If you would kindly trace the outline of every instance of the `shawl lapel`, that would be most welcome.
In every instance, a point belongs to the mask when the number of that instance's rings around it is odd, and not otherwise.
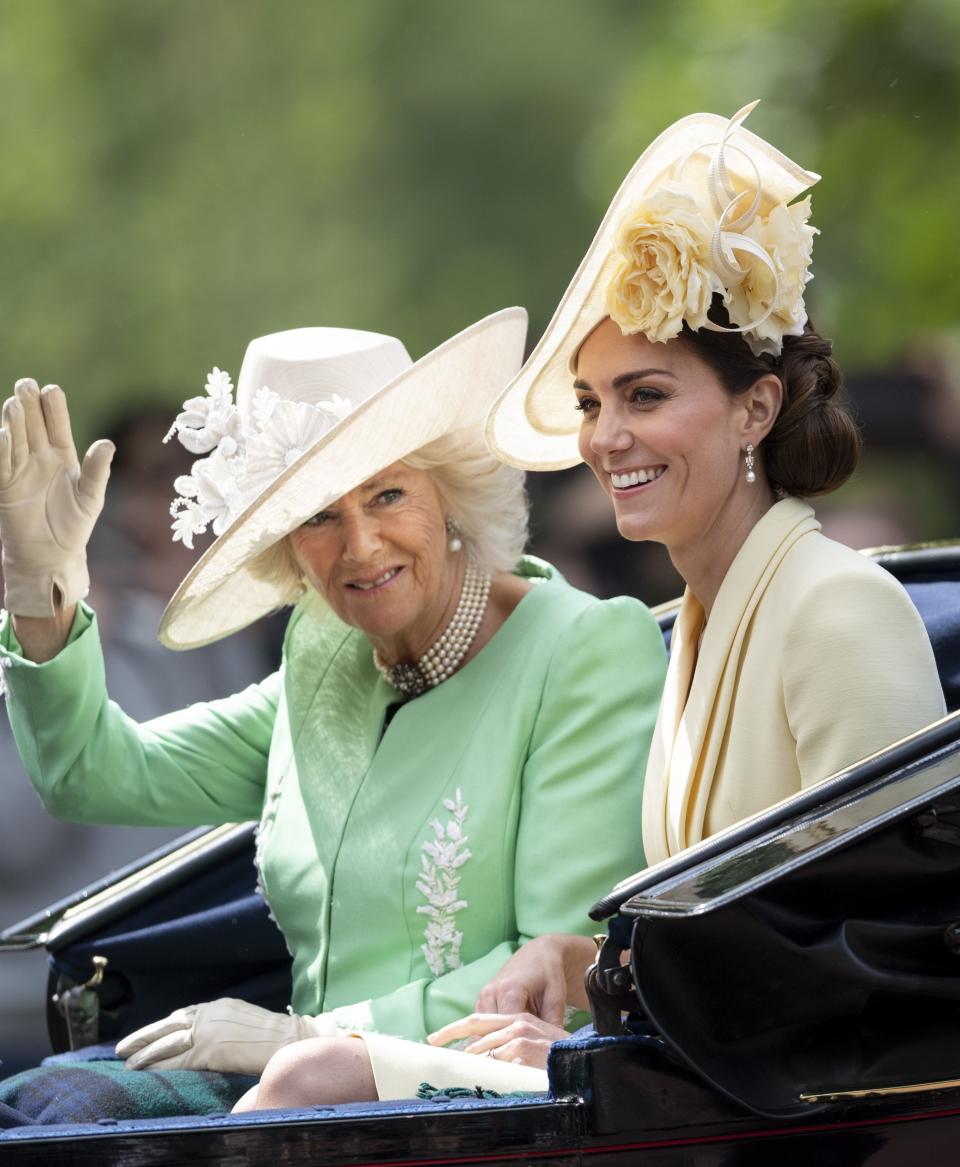
[[[811,507],[797,499],[789,498],[776,503],[753,528],[730,567],[720,587],[709,622],[704,630],[704,609],[688,588],[685,592],[672,639],[670,662],[646,772],[643,812],[644,849],[649,864],[659,861],[700,841],[719,754],[727,735],[745,641],[755,610],[784,557],[799,538],[820,528]],[[702,629],[704,633],[699,652],[696,645]]]

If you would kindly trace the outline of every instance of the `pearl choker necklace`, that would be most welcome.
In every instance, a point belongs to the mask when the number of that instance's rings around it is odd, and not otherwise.
[[[373,654],[374,664],[386,681],[406,697],[416,697],[450,677],[461,665],[475,638],[486,609],[491,585],[491,577],[480,572],[472,561],[468,559],[462,590],[457,608],[447,627],[436,641],[416,663],[386,666],[376,649]]]

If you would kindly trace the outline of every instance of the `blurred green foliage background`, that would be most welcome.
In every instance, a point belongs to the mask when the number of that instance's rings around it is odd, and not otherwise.
[[[953,0],[762,0],[349,0],[0,0],[0,255],[4,267],[0,375],[6,385],[22,374],[63,383],[70,393],[79,440],[86,442],[122,402],[157,395],[172,406],[199,390],[214,363],[236,374],[247,340],[268,331],[322,322],[399,334],[415,357],[482,314],[516,302],[530,309],[532,343],[541,332],[621,178],[644,145],[673,119],[700,108],[727,115],[760,96],[750,127],[826,178],[814,191],[814,221],[819,228],[810,310],[854,378],[880,370],[917,370],[942,388],[944,339],[960,317],[960,132],[960,5]],[[958,533],[953,490],[931,477],[930,460],[917,450],[876,451],[875,469],[848,489],[854,499],[908,489],[915,503],[906,522],[915,538]],[[909,389],[893,391],[905,415],[921,407]]]

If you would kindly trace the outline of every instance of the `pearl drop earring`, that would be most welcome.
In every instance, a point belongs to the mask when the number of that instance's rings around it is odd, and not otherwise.
[[[754,445],[748,442],[745,454],[746,479],[747,483],[752,484],[756,482],[756,475],[754,469]]]
[[[448,517],[445,523],[445,527],[447,532],[450,537],[448,543],[449,550],[453,553],[459,552],[463,548],[463,543],[460,537],[460,529],[455,519]]]

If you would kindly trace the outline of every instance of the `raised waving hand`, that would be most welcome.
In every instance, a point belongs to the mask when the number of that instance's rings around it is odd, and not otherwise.
[[[86,595],[89,585],[85,546],[102,507],[114,448],[108,440],[94,442],[80,465],[75,448],[65,396],[59,386],[47,385],[41,390],[34,379],[18,380],[13,395],[3,404],[0,432],[0,541],[2,545],[6,608],[17,617],[53,618]]]

